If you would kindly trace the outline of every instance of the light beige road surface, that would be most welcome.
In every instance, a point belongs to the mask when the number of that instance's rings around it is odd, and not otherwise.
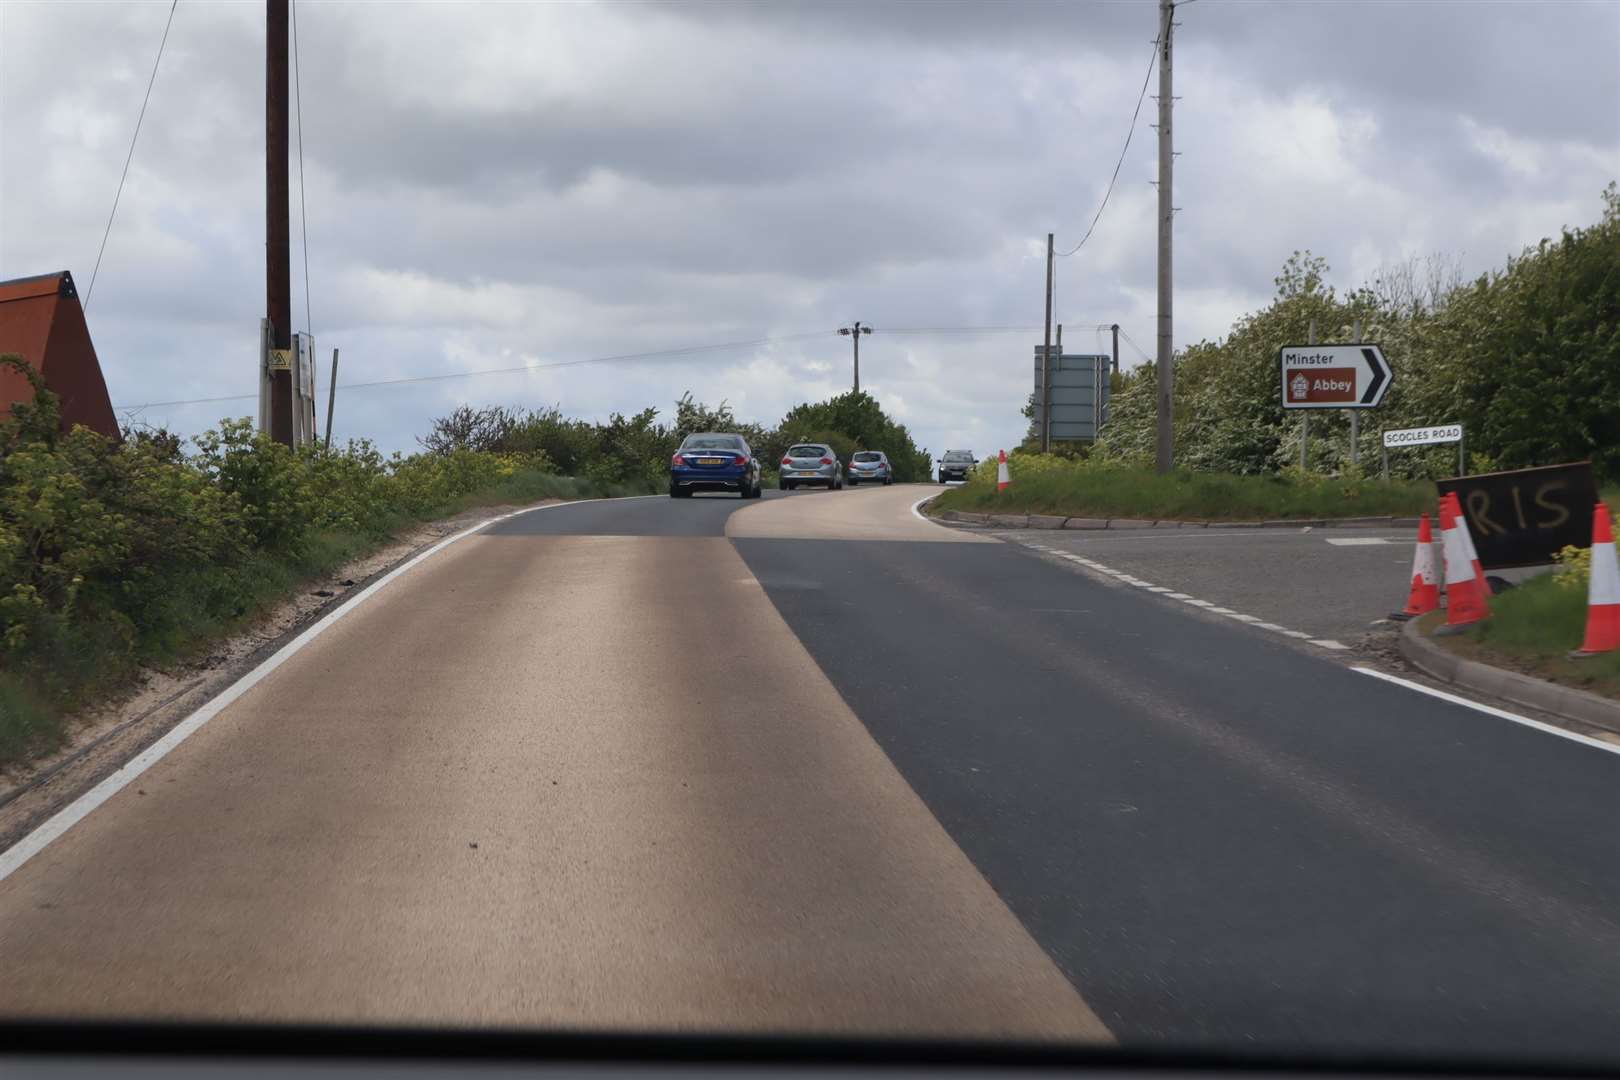
[[[937,1034],[1106,1039],[1108,1033],[893,768],[780,617],[725,537],[479,536],[460,542],[395,580],[0,884],[0,1014],[725,1030]],[[798,497],[766,501],[745,511],[765,529],[774,509],[793,521]]]
[[[911,508],[932,491],[923,485],[896,485],[859,488],[842,492],[814,492],[793,498],[759,502],[730,516],[726,528],[726,535],[739,538],[882,540],[994,544],[999,540],[939,525],[919,518]]]

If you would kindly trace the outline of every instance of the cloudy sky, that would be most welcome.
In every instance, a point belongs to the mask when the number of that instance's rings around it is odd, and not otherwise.
[[[295,324],[313,330],[323,359],[342,348],[341,385],[777,338],[752,347],[339,392],[338,436],[367,434],[388,449],[410,449],[431,418],[459,404],[556,405],[588,417],[670,403],[686,389],[762,422],[848,387],[850,350],[833,329],[858,319],[877,328],[862,344],[862,382],[930,448],[994,449],[1018,441],[1038,332],[923,332],[927,328],[1040,326],[1046,231],[1066,250],[1080,240],[1110,179],[1152,55],[1153,1],[1055,2],[361,3],[298,4],[310,305],[305,304],[294,161]],[[1297,247],[1325,255],[1341,288],[1410,253],[1449,252],[1475,273],[1562,227],[1596,220],[1601,187],[1620,174],[1620,2],[1469,3],[1198,0],[1177,10],[1176,344],[1214,337],[1269,297],[1279,265]],[[87,314],[116,406],[254,393],[259,320],[264,311],[263,4],[181,0]],[[85,295],[169,4],[0,1],[0,279],[68,268]],[[1056,312],[1071,352],[1097,349],[1096,325],[1115,322],[1147,353],[1155,340],[1154,101],[1148,98],[1102,222],[1084,250],[1059,262]],[[252,400],[132,409],[126,415],[190,433],[255,408]]]

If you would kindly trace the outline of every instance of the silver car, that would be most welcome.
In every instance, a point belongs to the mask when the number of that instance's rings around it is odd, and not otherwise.
[[[847,474],[847,483],[852,487],[864,482],[888,485],[893,482],[892,467],[884,452],[877,451],[858,451],[852,457]]]
[[[835,451],[829,445],[805,443],[791,445],[780,462],[779,485],[782,490],[791,490],[801,485],[820,485],[835,490],[844,487],[844,471]]]

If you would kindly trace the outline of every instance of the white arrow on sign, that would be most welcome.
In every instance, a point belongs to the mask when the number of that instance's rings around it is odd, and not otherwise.
[[[1392,381],[1392,372],[1378,345],[1374,344],[1285,346],[1280,351],[1281,384],[1284,408],[1372,408],[1380,404]]]

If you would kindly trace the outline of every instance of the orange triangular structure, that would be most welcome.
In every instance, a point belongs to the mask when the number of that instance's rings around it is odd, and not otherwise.
[[[70,272],[62,272],[0,282],[0,354],[15,353],[44,378],[47,387],[59,397],[63,430],[79,424],[111,437],[118,437],[119,429]],[[33,399],[33,390],[25,374],[9,369],[0,369],[0,419],[8,415],[13,404]]]

